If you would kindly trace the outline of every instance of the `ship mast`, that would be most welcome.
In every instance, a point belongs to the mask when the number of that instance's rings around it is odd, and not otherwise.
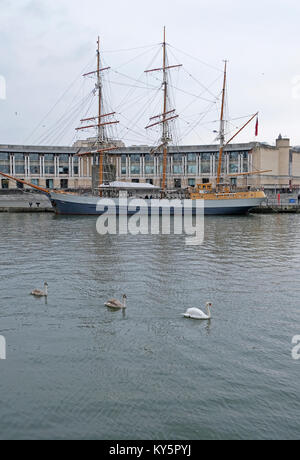
[[[162,67],[157,69],[153,69],[145,71],[146,73],[158,71],[163,71],[163,110],[162,114],[150,118],[150,120],[157,119],[159,118],[160,120],[147,126],[146,129],[150,128],[159,124],[162,124],[162,131],[161,144],[155,151],[159,150],[162,146],[163,150],[163,165],[162,188],[162,194],[164,194],[166,189],[166,185],[168,152],[168,145],[171,140],[169,130],[169,122],[174,119],[178,118],[178,115],[174,115],[175,110],[168,110],[168,70],[170,69],[182,67],[182,65],[167,66],[167,54],[166,31],[166,27],[164,27],[163,36],[163,63]]]
[[[224,150],[225,138],[225,122],[224,117],[225,103],[226,91],[227,69],[227,61],[225,61],[224,76],[222,95],[221,115],[220,120],[220,136],[219,134],[220,142],[219,159],[218,163],[217,180],[217,187],[219,186],[220,182],[223,154]]]
[[[99,187],[103,182],[103,157],[104,153],[102,150],[100,153],[100,148],[104,141],[103,134],[103,126],[101,126],[102,104],[102,86],[100,68],[100,37],[98,36],[97,46],[98,44],[97,53],[97,78],[98,98],[98,129],[97,146],[99,150]],[[94,164],[96,164],[96,152],[94,155]],[[100,197],[103,192],[99,191]]]
[[[162,188],[162,192],[165,193],[166,183],[167,162],[168,150],[168,125],[166,121],[167,104],[168,86],[167,78],[166,61],[166,29],[164,26],[163,56],[163,81],[164,95],[163,118],[163,125],[162,123],[163,128],[162,143],[164,145],[163,150],[163,169]]]
[[[96,122],[96,124],[75,128],[78,130],[93,128],[97,128],[96,150],[88,152],[80,153],[78,156],[93,155],[93,164],[97,166],[97,159],[99,155],[99,186],[104,182],[104,167],[106,152],[108,151],[117,149],[117,147],[105,147],[105,143],[107,143],[107,139],[105,135],[105,128],[107,125],[118,124],[120,121],[101,121],[105,118],[115,115],[115,112],[105,114],[102,110],[103,104],[103,95],[102,78],[101,76],[102,72],[110,69],[110,67],[101,68],[100,43],[100,38],[98,35],[97,46],[97,70],[83,75],[84,77],[94,75],[96,74],[97,80],[95,85],[95,89],[98,93],[98,116],[82,119],[81,122],[91,121],[92,120]],[[102,191],[100,190],[98,195],[102,196]]]
[[[222,163],[224,150],[238,135],[241,132],[250,124],[252,120],[258,116],[258,112],[249,119],[226,143],[225,142],[225,122],[224,117],[225,105],[226,93],[227,71],[227,61],[225,61],[224,76],[222,95],[221,117],[220,118],[220,133],[219,137],[220,139],[220,145],[219,156],[217,176],[216,186],[217,192],[220,187],[221,172],[222,168]],[[236,174],[234,175],[228,175],[231,176],[236,176],[240,174]]]
[[[98,45],[97,52],[97,82],[96,87],[98,90],[98,137],[97,135],[98,148],[100,148],[100,146],[103,141],[101,122],[101,117],[102,109],[101,111],[102,97],[102,86],[100,68],[100,38],[98,35],[98,39],[97,44]],[[94,154],[94,159],[96,163],[96,154]]]

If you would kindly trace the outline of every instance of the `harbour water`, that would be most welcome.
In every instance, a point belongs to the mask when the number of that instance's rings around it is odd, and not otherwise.
[[[0,362],[0,439],[188,439],[283,439],[298,438],[300,429],[300,362],[292,359],[292,337],[300,334],[300,215],[252,215],[244,217],[207,217],[205,223],[205,243],[201,246],[186,246],[184,236],[165,235],[133,236],[99,236],[96,231],[96,219],[92,217],[61,217],[50,214],[2,214],[0,234],[0,334],[7,339],[7,360]],[[189,307],[195,306],[203,308],[206,301],[213,302],[213,320],[209,323],[186,320],[180,315]],[[104,307],[104,302],[111,297],[121,298],[122,293],[127,293],[128,308],[125,316]],[[46,280],[49,285],[49,300],[31,298],[29,292],[34,288],[41,288]]]

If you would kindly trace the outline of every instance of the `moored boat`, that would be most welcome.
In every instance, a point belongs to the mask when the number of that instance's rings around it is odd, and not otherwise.
[[[132,215],[138,212],[142,214],[152,215],[153,214],[162,214],[164,210],[169,210],[171,216],[176,213],[173,200],[142,198],[140,202],[136,203],[136,198],[107,198],[91,196],[80,196],[76,195],[51,192],[50,197],[51,202],[54,209],[57,214],[70,215],[100,215],[105,212],[109,213],[110,211],[118,215]],[[252,209],[261,205],[266,198],[264,192],[260,191],[253,191],[249,192],[243,192],[209,195],[203,201],[204,215],[237,215],[246,214]],[[193,214],[197,213],[196,199],[177,200],[177,207],[181,207],[182,210],[187,209],[191,209]]]
[[[46,194],[50,200],[56,213],[66,215],[100,215],[108,211],[107,199],[111,200],[113,210],[117,215],[122,214],[132,215],[138,212],[145,214],[161,214],[163,210],[169,208],[171,214],[175,214],[173,203],[167,203],[168,199],[177,201],[179,207],[190,209],[195,213],[197,209],[202,207],[205,215],[245,214],[252,209],[261,205],[266,198],[265,193],[261,190],[241,189],[237,188],[237,176],[265,173],[269,171],[260,171],[230,175],[222,174],[222,167],[223,155],[227,145],[247,126],[257,117],[258,113],[252,116],[237,133],[225,143],[225,125],[224,112],[226,92],[227,62],[225,62],[219,137],[220,143],[217,177],[215,183],[198,184],[193,188],[181,189],[175,193],[167,189],[168,148],[172,140],[171,129],[171,123],[177,119],[176,110],[169,105],[169,87],[168,72],[182,65],[168,65],[166,37],[164,28],[164,37],[162,45],[163,53],[163,60],[162,67],[148,70],[146,72],[162,72],[163,105],[161,114],[151,117],[146,129],[161,126],[162,132],[158,147],[149,148],[151,155],[159,155],[163,152],[161,187],[156,187],[150,184],[139,184],[127,183],[122,185],[113,183],[112,168],[108,156],[109,151],[119,149],[109,139],[106,133],[107,126],[120,123],[112,118],[117,112],[105,112],[103,106],[103,95],[102,74],[110,67],[101,67],[100,50],[100,41],[98,37],[97,60],[97,70],[89,73],[84,76],[96,76],[96,82],[94,93],[98,93],[98,115],[80,120],[84,124],[76,130],[97,129],[96,141],[91,151],[78,153],[79,156],[91,159],[93,166],[92,193],[88,195],[81,195],[74,193],[61,193],[45,189],[12,177],[0,172],[5,177],[30,186]],[[130,190],[128,200],[124,196],[124,192]],[[136,198],[144,201],[135,206]]]
[[[176,110],[168,105],[169,98],[168,89],[168,72],[173,69],[181,67],[181,65],[168,65],[166,46],[166,36],[164,27],[163,54],[163,63],[161,68],[146,70],[146,73],[157,72],[162,72],[163,104],[162,113],[152,117],[146,129],[161,125],[162,133],[159,146],[152,148],[150,153],[154,155],[163,152],[162,179],[161,189],[152,185],[153,191],[159,192],[159,198],[164,199],[171,197],[180,200],[182,209],[186,207],[196,213],[198,200],[203,200],[204,215],[246,214],[252,209],[261,205],[266,198],[265,192],[258,190],[252,190],[248,188],[240,191],[236,186],[238,174],[231,176],[221,177],[223,153],[226,147],[258,114],[253,115],[249,121],[233,136],[225,144],[225,127],[224,112],[226,92],[227,60],[225,63],[219,136],[220,146],[217,177],[215,186],[211,184],[199,184],[194,188],[179,191],[174,196],[167,188],[167,177],[168,147],[172,138],[171,134],[170,123],[177,119]],[[114,148],[101,148],[104,143],[104,125],[101,121],[103,116],[101,110],[102,92],[100,65],[100,51],[98,46],[97,57],[98,55],[97,86],[99,97],[99,107],[98,124],[91,126],[98,128],[98,136],[99,170],[99,185],[96,196],[82,196],[50,192],[50,199],[56,213],[65,214],[99,215],[108,210],[102,197],[105,191],[107,198],[111,198],[113,211],[117,214],[124,214],[131,215],[138,211],[148,215],[162,213],[164,208],[170,208],[170,214],[174,213],[174,208],[164,200],[160,202],[149,199],[148,194],[141,205],[134,207],[134,199],[140,197],[143,187],[149,189],[149,184],[139,184],[125,183],[123,186],[105,183],[105,170],[106,152]],[[124,202],[123,191],[130,188],[133,197]],[[86,152],[79,155],[91,155],[96,152]],[[244,173],[241,175],[248,175],[251,173]],[[94,183],[92,190],[96,190]]]

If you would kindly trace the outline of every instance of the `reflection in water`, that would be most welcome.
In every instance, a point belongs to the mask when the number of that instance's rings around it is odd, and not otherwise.
[[[206,325],[205,328],[208,336],[210,334],[211,330],[211,320],[208,320]]]
[[[269,438],[289,438],[298,436],[300,404],[297,367],[291,359],[289,345],[293,336],[299,333],[300,311],[298,307],[299,293],[300,219],[299,215],[230,217],[209,217],[205,219],[205,240],[202,246],[186,247],[184,235],[145,235],[101,236],[96,233],[96,218],[27,214],[1,214],[0,249],[3,256],[0,262],[0,334],[6,337],[8,345],[8,359],[0,376],[1,408],[0,437],[130,439]],[[192,306],[204,306],[208,300],[214,303],[213,319],[209,322],[187,321],[181,317],[181,312]],[[106,299],[127,292],[129,305],[127,311],[110,311],[104,305]],[[38,300],[29,296],[33,281],[41,283],[46,279],[51,287],[48,299]]]
[[[119,314],[120,316],[120,312],[122,313],[122,317],[125,318],[126,316],[126,309],[124,308],[119,308],[119,309],[107,307],[108,311],[109,311],[114,314]]]

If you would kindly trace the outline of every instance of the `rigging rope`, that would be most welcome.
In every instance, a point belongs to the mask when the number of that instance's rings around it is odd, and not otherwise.
[[[25,140],[24,143],[26,143],[41,126],[45,121],[47,118],[53,111],[58,105],[78,80],[89,66],[90,66],[92,61],[90,61],[82,70],[79,75],[77,75],[75,79],[71,83],[63,93],[52,107],[42,119],[34,129]]]

